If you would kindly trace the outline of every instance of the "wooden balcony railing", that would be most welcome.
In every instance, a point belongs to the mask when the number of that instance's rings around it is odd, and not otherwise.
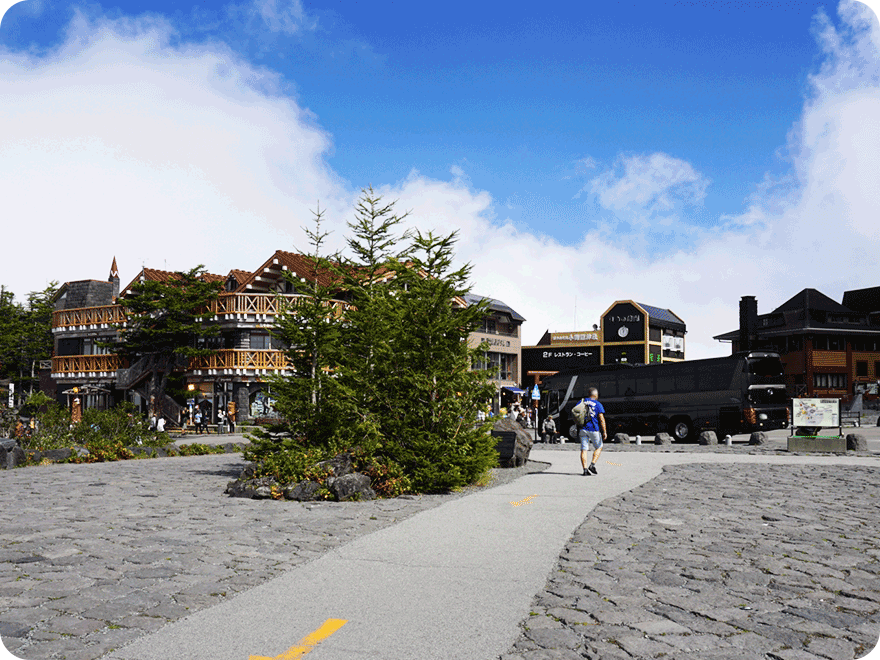
[[[305,296],[297,294],[278,295],[272,294],[221,294],[217,300],[211,302],[209,309],[217,315],[222,316],[232,314],[249,314],[276,315],[300,304],[305,300]],[[333,313],[338,316],[348,305],[341,301],[332,301],[330,306]]]
[[[207,357],[191,358],[189,365],[189,370],[210,369],[224,370],[229,369],[254,369],[277,370],[289,369],[291,366],[283,351],[273,350],[253,350],[223,349]]]
[[[52,374],[68,374],[92,372],[113,372],[128,366],[126,359],[114,354],[101,354],[97,355],[80,355],[52,357]]]
[[[123,323],[126,319],[123,309],[120,305],[103,306],[53,311],[52,328],[64,328],[87,325],[116,324]]]

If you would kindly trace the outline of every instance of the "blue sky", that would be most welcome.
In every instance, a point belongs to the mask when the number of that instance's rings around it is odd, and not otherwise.
[[[126,280],[142,267],[180,269],[204,262],[212,272],[256,268],[273,250],[306,247],[301,230],[319,198],[339,242],[359,188],[371,184],[412,213],[413,224],[460,232],[459,256],[474,265],[474,291],[508,302],[527,318],[523,341],[533,343],[545,332],[589,328],[614,299],[630,299],[674,310],[688,323],[688,357],[703,357],[728,351],[710,337],[736,327],[738,297],[755,294],[764,313],[810,285],[838,299],[846,289],[877,285],[878,182],[878,19],[860,2],[708,2],[506,3],[302,2],[287,0],[79,3],[26,0],[11,7],[0,25],[0,168],[0,190],[10,217],[21,218],[17,244],[33,244],[33,226],[45,227],[38,244],[1,267],[0,281],[22,295],[52,280],[103,278],[114,254]],[[44,255],[39,270],[25,264],[35,251]]]

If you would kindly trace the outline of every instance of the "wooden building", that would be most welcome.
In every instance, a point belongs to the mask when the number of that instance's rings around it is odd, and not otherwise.
[[[863,393],[870,397],[876,396],[880,379],[880,287],[845,292],[841,304],[815,289],[809,288],[803,290],[771,312],[758,315],[756,298],[744,295],[740,303],[740,328],[714,337],[718,341],[732,343],[732,351],[763,349],[779,352],[784,365],[786,384],[790,396],[851,399],[854,394]]]

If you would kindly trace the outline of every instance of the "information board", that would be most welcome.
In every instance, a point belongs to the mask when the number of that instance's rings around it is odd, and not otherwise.
[[[840,425],[839,418],[839,399],[803,398],[794,398],[793,403],[793,419],[792,426],[797,427],[805,426],[810,427],[836,427]]]

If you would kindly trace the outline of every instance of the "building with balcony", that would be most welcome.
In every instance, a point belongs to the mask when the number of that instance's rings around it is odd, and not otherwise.
[[[542,377],[564,370],[615,363],[650,364],[684,360],[686,326],[683,320],[670,310],[628,300],[615,301],[603,314],[598,325],[594,325],[592,330],[556,333],[546,332],[536,346],[522,347],[522,360],[526,385],[539,384]]]
[[[480,328],[469,334],[468,346],[473,349],[483,343],[488,345],[483,361],[477,367],[495,368],[496,398],[492,405],[496,412],[499,407],[506,405],[523,392],[518,388],[521,381],[521,326],[525,319],[502,301],[473,294],[465,294],[464,299],[465,305],[475,305],[485,300],[488,304],[487,313],[483,320]]]
[[[784,366],[785,379],[789,395],[795,397],[839,398],[848,401],[856,394],[862,393],[869,397],[877,396],[880,385],[880,287],[844,292],[842,305],[815,289],[809,288],[803,290],[771,312],[759,315],[755,296],[743,296],[740,302],[740,329],[715,336],[716,340],[731,343],[733,352],[745,350],[769,350],[779,353]]]
[[[193,400],[215,419],[217,410],[234,410],[239,420],[260,417],[271,417],[274,413],[265,377],[271,373],[286,373],[288,364],[282,349],[269,333],[277,314],[297,304],[303,297],[283,274],[288,273],[299,280],[316,275],[303,255],[277,251],[255,271],[231,270],[228,275],[204,274],[205,280],[223,282],[223,291],[211,305],[212,319],[219,327],[219,335],[210,347],[218,350],[210,356],[181,362],[177,368]],[[52,360],[52,376],[60,392],[75,387],[96,386],[108,393],[103,402],[88,399],[84,405],[106,405],[126,399],[144,406],[144,385],[149,374],[137,364],[131,365],[105,345],[118,339],[117,326],[126,324],[124,310],[118,299],[129,294],[137,281],[167,281],[178,276],[170,272],[144,268],[130,284],[120,291],[118,271],[115,258],[107,281],[85,280],[65,283],[56,295],[53,319],[55,354]],[[169,398],[162,407],[170,417],[177,417],[181,406]],[[333,303],[340,310],[346,303],[340,300]],[[319,279],[327,279],[330,275],[319,273]]]
[[[254,271],[233,269],[226,275],[204,274],[207,281],[222,282],[222,293],[210,304],[211,320],[220,331],[206,346],[216,351],[208,357],[181,360],[176,367],[178,378],[189,393],[189,399],[216,421],[217,410],[235,411],[237,421],[275,416],[267,378],[271,373],[286,374],[290,368],[283,348],[270,333],[277,315],[296,306],[304,299],[296,283],[317,278],[323,286],[332,286],[330,273],[315,273],[307,256],[278,250]],[[118,340],[117,326],[125,326],[126,318],[119,299],[131,294],[132,286],[139,281],[171,281],[177,274],[144,267],[131,283],[121,290],[115,258],[107,281],[84,280],[65,283],[56,295],[52,326],[56,345],[51,369],[60,400],[62,392],[87,388],[104,393],[85,398],[84,407],[107,406],[126,399],[145,409],[145,385],[149,374],[140,363],[129,364],[106,346]],[[468,344],[475,347],[485,340],[489,345],[485,363],[499,367],[498,388],[516,388],[520,378],[519,361],[521,316],[498,300],[489,300],[489,312],[479,331],[472,333]],[[176,419],[182,406],[168,396],[161,406],[169,418]],[[328,314],[341,314],[348,304],[342,299],[332,301]],[[481,301],[481,296],[468,296],[466,300],[456,300],[453,304],[466,305]]]

